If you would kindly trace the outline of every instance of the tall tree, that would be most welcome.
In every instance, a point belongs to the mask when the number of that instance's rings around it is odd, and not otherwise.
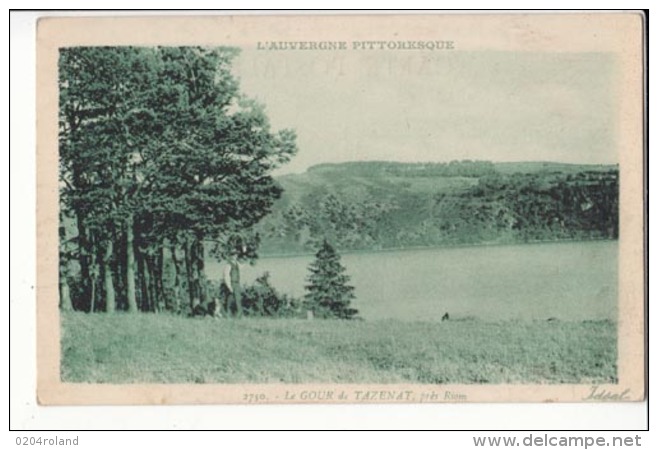
[[[95,272],[97,263],[103,272],[102,294],[104,308],[109,311],[115,310],[115,275],[112,269],[114,255],[115,225],[122,212],[117,192],[121,187],[121,174],[129,157],[123,128],[124,100],[131,90],[131,61],[135,56],[136,50],[131,48],[110,49],[99,47],[95,48],[67,48],[60,51],[59,77],[60,97],[60,128],[59,139],[61,178],[64,185],[61,204],[65,210],[75,216],[78,229],[78,249],[82,278],[82,295],[88,303],[87,309],[92,309],[97,291]]]
[[[59,227],[59,278],[60,308],[63,310],[72,310],[73,306],[71,298],[68,277],[69,279],[69,261],[71,257],[69,249],[69,243],[66,231],[66,225],[61,211],[60,210],[59,218],[60,222]]]
[[[97,293],[102,295],[102,309],[157,310],[163,305],[178,303],[165,299],[164,275],[165,257],[173,258],[175,293],[185,284],[191,301],[206,301],[204,264],[206,239],[214,240],[251,227],[267,214],[282,191],[271,176],[271,170],[289,160],[296,150],[294,132],[287,130],[273,133],[262,107],[242,96],[230,68],[236,49],[187,47],[146,48],[124,47],[76,48],[62,49],[60,57],[60,153],[63,209],[74,218],[78,228],[78,253],[83,297],[87,299],[87,310],[93,310]],[[182,284],[181,271],[186,274],[186,282]]]
[[[273,133],[262,107],[240,95],[236,81],[230,71],[230,62],[236,53],[231,49],[168,48],[161,51],[163,69],[160,73],[159,91],[152,108],[156,113],[156,120],[164,126],[160,137],[151,141],[147,158],[153,162],[155,192],[143,205],[145,215],[157,224],[155,236],[167,236],[171,240],[181,243],[185,260],[189,301],[207,303],[204,240],[217,241],[250,228],[270,212],[272,203],[281,195],[281,189],[271,176],[271,171],[288,160],[296,152],[294,132],[287,130]]]
[[[359,311],[350,307],[351,302],[354,298],[354,288],[348,284],[350,277],[345,274],[346,270],[342,264],[340,256],[326,239],[316,254],[316,259],[309,266],[310,275],[308,279],[309,283],[306,287],[307,293],[304,298],[316,317],[327,318],[352,319]]]

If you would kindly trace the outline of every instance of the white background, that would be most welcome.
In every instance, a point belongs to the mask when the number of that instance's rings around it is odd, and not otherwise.
[[[35,398],[35,229],[35,73],[35,19],[40,15],[58,14],[53,12],[32,13],[16,12],[10,14],[10,71],[11,75],[9,120],[2,120],[3,124],[10,123],[10,234],[10,266],[0,268],[2,279],[10,272],[9,294],[10,308],[6,323],[11,320],[11,359],[4,353],[9,346],[3,345],[1,361],[10,363],[10,370],[0,370],[1,378],[9,388],[9,397],[1,403],[9,406],[9,427],[15,430],[114,429],[207,430],[236,429],[435,429],[439,430],[570,429],[642,429],[646,427],[646,404],[525,404],[409,405],[350,405],[123,407],[38,407]],[[116,448],[122,445],[168,444],[173,447],[203,444],[219,448],[230,444],[249,449],[253,446],[280,444],[290,448],[376,445],[461,448],[473,448],[472,436],[486,433],[438,433],[413,436],[406,434],[388,434],[378,435],[332,434],[327,436],[281,433],[271,434],[165,433],[89,432],[85,433],[25,432],[2,432],[0,445],[14,445],[17,436],[70,437],[80,435],[80,448]],[[642,436],[642,447],[656,441],[647,433],[626,432],[622,433],[586,433],[595,436]],[[53,2],[15,3],[14,7],[54,7]],[[56,2],[59,7],[86,7],[90,2]],[[212,7],[214,2],[186,1],[185,7]],[[108,7],[136,7],[138,2],[114,1]],[[496,2],[494,6],[511,8],[524,6],[522,2]],[[486,2],[459,2],[457,6],[487,7]],[[558,7],[586,6],[562,1],[544,5]],[[356,2],[332,2],[332,6],[352,5]],[[597,2],[596,6],[619,7],[608,2]],[[2,255],[9,251],[4,240],[1,244]],[[93,14],[69,12],[57,15]],[[530,432],[513,433],[521,438]],[[0,308],[0,314],[7,315],[7,308]],[[487,433],[497,436],[510,433]],[[6,377],[11,372],[11,385]],[[8,391],[2,390],[3,401]]]

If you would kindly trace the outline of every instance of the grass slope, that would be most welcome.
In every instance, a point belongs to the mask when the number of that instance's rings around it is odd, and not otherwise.
[[[69,313],[62,315],[62,380],[67,382],[128,383],[305,383],[309,382],[364,383],[595,383],[616,381],[616,325],[610,322],[509,322],[451,321],[436,323],[377,322],[276,319],[215,320],[151,314],[115,315]]]

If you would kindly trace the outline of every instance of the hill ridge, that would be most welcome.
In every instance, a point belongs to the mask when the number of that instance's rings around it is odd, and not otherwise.
[[[341,250],[378,250],[390,248],[427,247],[459,244],[510,243],[544,240],[616,239],[618,230],[618,165],[557,163],[541,161],[527,161],[518,163],[462,160],[445,163],[406,163],[387,161],[360,161],[319,164],[301,174],[290,174],[276,178],[284,190],[282,198],[275,202],[272,212],[256,229],[262,236],[262,254],[306,253],[314,250],[320,240],[329,239]]]

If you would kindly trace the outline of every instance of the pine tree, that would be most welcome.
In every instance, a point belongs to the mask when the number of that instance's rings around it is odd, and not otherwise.
[[[341,263],[340,255],[336,251],[325,239],[316,255],[316,260],[310,264],[309,269],[311,273],[308,279],[310,284],[306,286],[307,293],[304,298],[316,317],[327,318],[352,319],[359,311],[350,307],[351,300],[355,299],[353,286],[348,285],[350,278],[345,273],[346,269]]]

